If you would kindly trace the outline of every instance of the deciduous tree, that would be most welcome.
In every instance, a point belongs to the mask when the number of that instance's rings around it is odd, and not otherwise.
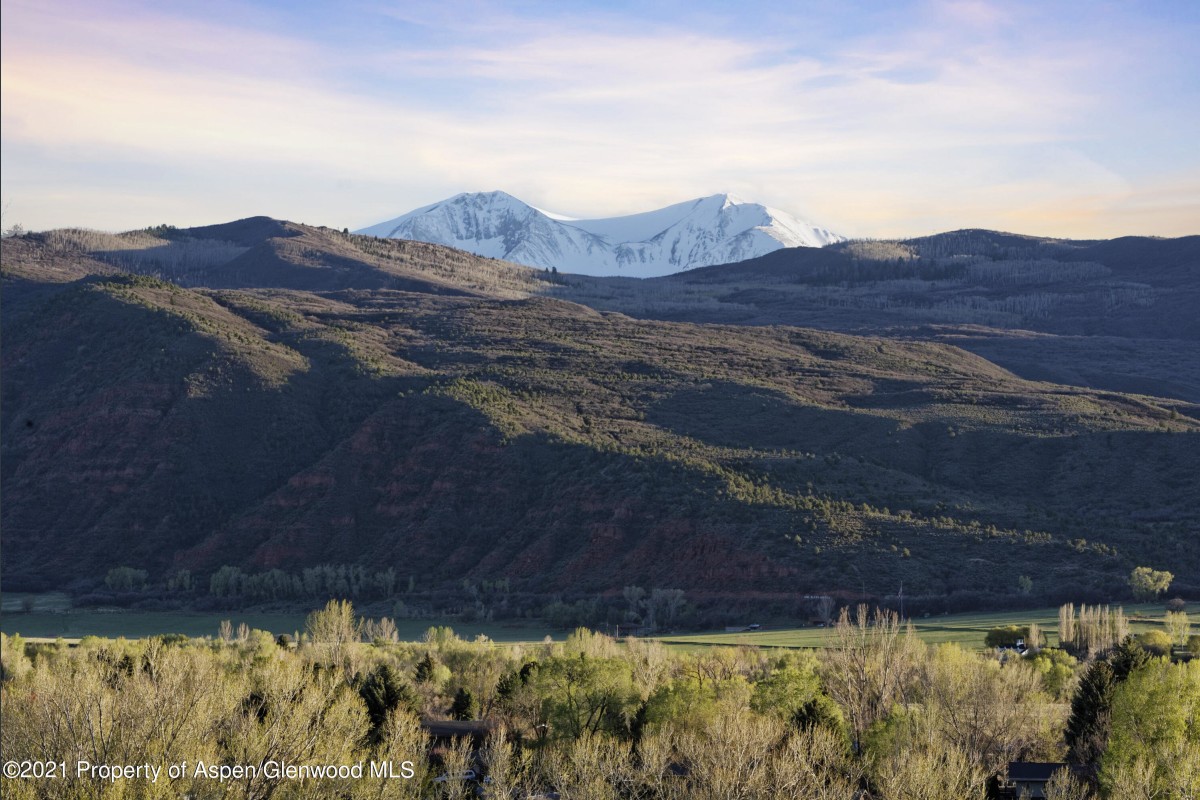
[[[1146,601],[1155,599],[1168,589],[1174,577],[1170,572],[1157,570],[1144,566],[1139,566],[1132,571],[1129,580],[1130,586],[1137,598]]]
[[[1123,775],[1131,770],[1147,773],[1154,797],[1200,797],[1200,661],[1175,664],[1160,659],[1137,669],[1115,691],[1112,702],[1110,735],[1101,762],[1100,777],[1102,785],[1112,791],[1123,782]]]

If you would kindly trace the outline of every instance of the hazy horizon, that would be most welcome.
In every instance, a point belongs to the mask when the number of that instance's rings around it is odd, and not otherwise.
[[[718,3],[601,4],[363,3],[335,6],[226,1],[197,7],[67,1],[3,3],[3,226],[133,229],[156,224],[204,225],[258,214],[357,230],[462,192],[501,189],[535,206],[585,220],[636,213],[715,193],[732,192],[852,237],[916,236],[963,227],[1075,238],[1200,234],[1200,156],[1193,141],[1200,124],[1200,9],[1184,1],[1132,6],[934,0],[890,5],[814,2],[782,10],[767,3],[729,10]]]

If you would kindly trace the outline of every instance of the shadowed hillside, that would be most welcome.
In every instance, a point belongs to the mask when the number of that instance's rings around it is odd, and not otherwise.
[[[969,349],[1025,377],[1115,391],[1157,394],[1200,402],[1200,244],[1200,236],[1165,239],[1130,237],[1105,241],[1070,241],[970,230],[900,241],[845,242],[818,249],[793,247],[740,263],[703,268],[649,281],[569,277],[556,295],[599,308],[647,318],[754,325],[785,324],[906,339],[939,340]]]
[[[227,564],[250,574],[296,575],[318,564],[351,564],[418,577],[425,588],[505,578],[524,591],[546,594],[604,592],[635,584],[709,593],[857,591],[935,595],[1016,596],[1025,575],[1038,593],[1111,592],[1137,564],[1171,568],[1183,588],[1200,585],[1199,407],[1184,400],[1094,390],[1028,380],[946,343],[867,337],[781,326],[706,325],[637,319],[516,291],[554,286],[535,272],[435,247],[374,240],[284,223],[250,220],[230,226],[141,234],[167,247],[246,248],[227,261],[188,267],[187,288],[145,275],[107,275],[120,248],[71,252],[49,234],[4,243],[2,530],[6,587],[94,587],[116,565],[143,568],[157,582],[185,568],[202,580]]]
[[[526,296],[545,285],[542,272],[432,244],[361,236],[255,216],[230,223],[186,229],[165,226],[115,235],[73,228],[23,236],[5,243],[5,274],[45,281],[69,280],[99,271],[126,271],[164,279],[186,287],[233,288],[283,288],[322,291],[345,289],[399,289],[438,294],[480,294],[511,297]]]

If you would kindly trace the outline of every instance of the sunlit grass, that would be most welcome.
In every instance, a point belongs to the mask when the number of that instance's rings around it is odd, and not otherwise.
[[[992,628],[1007,625],[1026,625],[1037,622],[1050,644],[1057,644],[1058,611],[1057,607],[1023,611],[978,612],[924,617],[911,620],[918,636],[926,643],[937,644],[953,642],[969,648],[983,649],[987,632]],[[665,644],[690,648],[706,646],[743,646],[794,648],[821,648],[830,645],[833,635],[832,628],[806,627],[731,633],[715,632],[659,637]],[[1164,610],[1161,604],[1138,604],[1124,607],[1130,622],[1130,631],[1136,634],[1162,625]]]

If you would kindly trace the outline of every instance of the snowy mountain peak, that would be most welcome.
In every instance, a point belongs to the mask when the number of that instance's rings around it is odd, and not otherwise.
[[[721,201],[721,208],[727,208],[732,206],[748,204],[746,200],[737,195],[729,193],[722,193],[713,196],[713,198]]]
[[[745,260],[785,247],[820,247],[844,238],[776,209],[724,193],[705,197],[638,214],[589,220],[575,219],[539,209],[501,191],[463,193],[357,232],[368,235],[432,242],[532,266],[590,275],[661,276],[697,267]]]

